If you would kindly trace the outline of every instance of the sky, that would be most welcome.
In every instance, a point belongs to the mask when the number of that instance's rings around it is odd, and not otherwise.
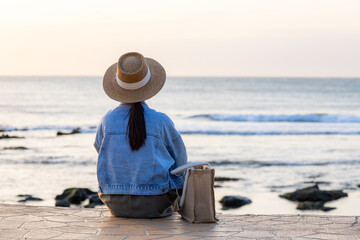
[[[163,0],[140,1],[100,0],[0,0],[0,75],[41,76],[102,76],[110,65],[116,62],[122,54],[132,51],[140,52],[146,57],[154,58],[164,66],[168,76],[281,77],[360,77],[360,1],[356,0],[186,0],[179,1]]]

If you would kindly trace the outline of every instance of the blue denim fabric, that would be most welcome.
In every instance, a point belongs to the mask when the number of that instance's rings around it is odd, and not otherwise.
[[[171,170],[186,163],[187,159],[186,149],[181,137],[170,118],[163,113],[154,110],[150,108],[143,102],[147,136],[145,143],[138,151],[132,151],[126,134],[130,108],[131,104],[123,104],[105,114],[98,127],[94,146],[99,153],[97,164],[97,174],[100,192],[106,194],[152,195],[158,195],[166,193],[173,189],[181,188],[183,185],[183,180],[180,176],[170,174]]]

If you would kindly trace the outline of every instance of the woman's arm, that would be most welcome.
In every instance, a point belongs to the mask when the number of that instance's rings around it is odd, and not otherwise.
[[[166,147],[169,153],[174,160],[175,164],[174,168],[176,168],[187,163],[187,155],[186,148],[183,141],[181,136],[174,126],[174,124],[170,118],[164,114],[163,135],[163,140]]]
[[[103,117],[100,122],[98,126],[96,135],[95,139],[94,146],[97,152],[98,153],[99,153],[103,139],[104,135],[104,130],[103,121],[104,117]]]
[[[175,161],[175,165],[174,168],[176,168],[183,165],[187,163],[187,155],[186,148],[180,135],[179,133],[175,138],[171,140],[167,148],[170,154]]]

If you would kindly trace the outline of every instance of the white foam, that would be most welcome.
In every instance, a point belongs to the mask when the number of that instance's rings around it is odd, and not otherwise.
[[[76,126],[67,126],[53,125],[49,125],[29,126],[1,126],[0,124],[0,129],[4,131],[37,131],[46,130],[65,131],[71,131],[77,128],[80,128],[80,132],[83,133],[92,133],[96,132],[96,126],[80,126],[82,127]]]
[[[332,135],[338,135],[342,134],[347,135],[360,135],[360,123],[332,122],[321,122],[323,123],[315,122],[248,122],[216,121],[209,121],[205,119],[190,119],[174,119],[175,124],[179,132],[183,134],[226,135],[317,135],[321,134]],[[96,125],[74,126],[39,125],[41,126],[16,127],[12,126],[4,126],[0,128],[6,131],[39,131],[43,130],[54,131],[63,131],[70,132],[76,128],[80,128],[80,133],[95,133],[97,129]]]
[[[189,118],[206,118],[215,121],[223,121],[246,122],[317,122],[340,123],[360,123],[360,116],[352,115],[344,115],[328,114],[317,113],[313,114],[298,114],[286,115],[278,114],[280,115],[266,114],[216,114],[194,115]]]

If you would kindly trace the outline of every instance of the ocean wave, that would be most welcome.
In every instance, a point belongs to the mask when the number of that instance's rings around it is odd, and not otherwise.
[[[232,166],[236,165],[250,167],[277,167],[275,166],[285,167],[290,166],[288,167],[305,166],[317,166],[336,165],[360,165],[360,160],[340,161],[323,161],[315,162],[317,161],[311,162],[291,162],[269,161],[255,161],[257,160],[241,161],[221,160],[219,161],[210,161],[209,163],[213,166]]]
[[[96,164],[96,160],[92,159],[75,160],[71,160],[67,158],[61,157],[39,157],[35,159],[31,158],[20,158],[15,160],[13,159],[2,159],[1,158],[0,163],[13,164],[28,164],[33,165],[31,164],[38,165],[36,164],[43,165],[66,165],[73,166],[84,165],[82,166],[90,165],[94,165]]]
[[[237,166],[254,168],[261,167],[287,167],[318,166],[341,165],[360,165],[360,160],[356,160],[340,161],[342,160],[334,161],[293,161],[291,162],[273,161],[247,160],[247,161],[221,160],[216,160],[214,161],[209,161],[210,165],[214,167],[225,166]],[[59,165],[78,166],[80,165],[85,166],[92,165],[96,165],[96,159],[83,159],[79,160],[71,159],[71,160],[65,157],[41,157],[36,159],[31,158],[23,159],[1,159],[0,163],[13,164],[20,164]]]
[[[78,127],[80,126],[67,126],[47,125],[43,125],[27,127],[28,126],[23,127],[7,126],[1,126],[0,124],[0,132],[3,131],[8,131],[6,132],[15,131],[31,131],[46,130],[65,131],[71,131],[75,129],[80,128],[80,132],[83,133],[92,133],[96,132],[97,126],[93,125],[87,126]]]
[[[209,119],[213,121],[220,121],[243,122],[312,122],[335,123],[360,123],[360,116],[352,115],[339,115],[333,114],[316,113],[312,114],[301,114],[283,115],[261,114],[209,114],[193,115],[188,118],[202,118]]]
[[[232,135],[251,136],[260,135],[258,136],[267,135],[360,135],[360,131],[330,131],[326,130],[308,131],[242,131],[212,130],[186,130],[182,131],[180,130],[181,135],[182,134],[189,135],[195,134],[193,135]]]
[[[317,129],[304,127],[300,128],[289,127],[275,126],[272,127],[266,126],[262,128],[255,128],[249,127],[247,128],[235,126],[213,126],[204,124],[198,125],[179,125],[178,130],[181,134],[188,135],[239,135],[244,136],[265,135],[360,135],[360,127],[346,128],[337,127],[331,126]],[[40,126],[36,127],[21,128],[15,127],[6,127],[0,128],[3,131],[31,131],[52,130],[57,131],[70,132],[79,127],[73,126]],[[96,133],[97,128],[94,126],[85,126],[80,128],[80,133]]]

